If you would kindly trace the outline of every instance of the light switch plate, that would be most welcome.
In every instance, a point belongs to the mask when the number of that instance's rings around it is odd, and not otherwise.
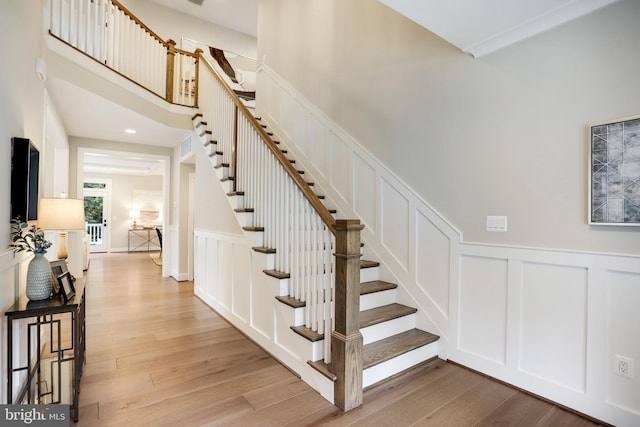
[[[507,216],[487,216],[486,221],[486,225],[487,231],[492,232],[507,232],[507,226],[508,222],[507,220]]]

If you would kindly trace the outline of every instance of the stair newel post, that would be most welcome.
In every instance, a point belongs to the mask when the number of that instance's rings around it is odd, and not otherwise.
[[[237,170],[237,156],[238,134],[239,112],[238,107],[236,104],[234,107],[234,117],[233,132],[232,155],[230,171],[230,176],[233,176],[232,187],[234,192],[237,191],[237,179],[238,177],[236,172]]]
[[[335,238],[336,242],[335,306],[335,326],[331,339],[331,364],[333,372],[337,379],[334,386],[334,396],[335,404],[346,412],[361,405],[363,400],[362,378],[363,366],[363,338],[359,330],[360,282],[360,233],[364,226],[357,220],[348,220],[336,220],[336,231]]]
[[[199,48],[198,47],[195,51],[195,87],[194,92],[195,90],[194,99],[194,106],[198,108],[199,86],[199,69],[200,57],[203,52],[203,50]]]
[[[166,42],[167,46],[167,54],[166,77],[166,100],[169,102],[173,102],[174,86],[174,69],[176,50],[176,42],[170,39]]]

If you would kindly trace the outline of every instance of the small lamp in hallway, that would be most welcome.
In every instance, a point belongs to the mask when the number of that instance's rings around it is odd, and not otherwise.
[[[67,259],[68,257],[66,242],[67,231],[76,230],[85,230],[84,202],[80,199],[58,198],[42,198],[40,201],[38,224],[44,230],[58,230],[60,239],[57,255],[58,259]]]

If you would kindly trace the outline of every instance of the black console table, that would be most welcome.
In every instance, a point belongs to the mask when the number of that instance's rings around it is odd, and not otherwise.
[[[74,286],[76,291],[74,297],[65,304],[62,298],[56,297],[42,301],[29,301],[26,297],[22,298],[5,312],[8,319],[7,332],[7,404],[25,404],[62,403],[62,362],[72,363],[71,375],[72,401],[70,406],[74,422],[78,421],[79,388],[85,356],[86,339],[85,322],[85,279],[76,279]],[[42,345],[42,334],[48,330],[48,342],[52,359],[51,383],[55,382],[53,374],[53,366],[57,364],[57,399],[53,393],[53,383],[50,390],[42,390],[44,360],[41,355]],[[13,353],[14,337],[13,324],[20,319],[27,319],[26,337],[20,337],[18,343],[26,352],[26,366],[14,366]],[[13,393],[14,374],[25,372],[25,383],[14,400]],[[63,332],[69,329],[70,344],[63,348]],[[64,319],[70,320],[70,328],[63,326]]]

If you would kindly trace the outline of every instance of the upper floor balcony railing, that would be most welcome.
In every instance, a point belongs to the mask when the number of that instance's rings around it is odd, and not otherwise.
[[[176,48],[176,43],[171,40],[164,41],[116,0],[49,0],[49,33],[128,79],[171,103],[189,106],[197,106],[198,63],[199,59],[198,51],[192,53]]]

